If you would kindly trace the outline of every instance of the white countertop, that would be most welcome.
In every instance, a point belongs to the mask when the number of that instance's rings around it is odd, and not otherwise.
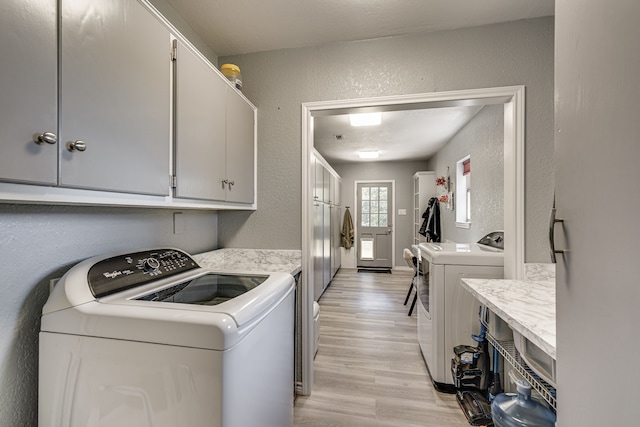
[[[214,270],[229,271],[256,272],[283,272],[295,275],[301,271],[301,250],[278,250],[225,248],[197,254],[192,256],[195,261],[202,267]]]
[[[543,350],[554,359],[556,358],[556,288],[554,279],[538,280],[476,279],[466,279],[461,279],[463,288],[467,290],[484,305],[488,307],[514,329]]]

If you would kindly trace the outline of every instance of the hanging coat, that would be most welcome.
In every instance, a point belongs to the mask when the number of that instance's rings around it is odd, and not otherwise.
[[[427,208],[422,216],[423,220],[419,233],[427,238],[427,241],[432,242],[441,242],[440,212],[438,198],[433,197],[428,200]]]
[[[342,245],[345,249],[349,249],[353,246],[354,240],[354,230],[352,217],[350,213],[348,206],[345,211],[342,228],[341,235],[341,241]]]

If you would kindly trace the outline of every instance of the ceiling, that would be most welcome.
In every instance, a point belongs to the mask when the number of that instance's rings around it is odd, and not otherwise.
[[[482,106],[473,106],[469,107],[451,107],[382,112],[382,121],[379,126],[351,127],[348,114],[314,117],[314,146],[330,164],[372,161],[385,161],[426,160],[438,151],[479,112]],[[356,152],[378,150],[380,157],[376,160],[360,159]]]
[[[166,0],[219,57],[279,49],[315,46],[335,42],[362,40],[424,32],[477,26],[544,16],[554,15],[554,0],[232,0]]]
[[[425,32],[476,26],[554,15],[555,0],[232,0],[166,0],[219,57],[281,49],[315,46],[336,42],[363,40]],[[423,160],[435,153],[479,111],[478,107],[457,107],[383,112],[382,125],[368,128],[352,128],[344,115],[315,117],[314,146],[330,162],[358,162],[355,151],[378,149],[381,155],[378,161]],[[334,135],[342,135],[342,140],[337,140]]]

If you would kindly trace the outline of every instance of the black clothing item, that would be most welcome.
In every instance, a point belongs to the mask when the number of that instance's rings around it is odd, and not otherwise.
[[[432,242],[441,242],[440,212],[438,198],[433,197],[428,200],[427,208],[422,216],[423,220],[419,233],[427,238],[427,241]]]

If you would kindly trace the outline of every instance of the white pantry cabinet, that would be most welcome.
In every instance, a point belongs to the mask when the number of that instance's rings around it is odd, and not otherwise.
[[[313,242],[313,278],[314,300],[318,300],[330,283],[341,264],[340,248],[341,244],[341,206],[340,202],[341,184],[341,179],[315,149],[311,157],[311,163],[314,194],[312,206]]]
[[[136,0],[93,1],[89,0],[61,0],[60,21],[61,46],[60,57],[60,186],[142,194],[169,195],[171,97],[171,42],[169,29]]]
[[[53,185],[57,184],[57,72],[56,15],[56,0],[4,0],[0,8],[0,51],[3,57],[0,63],[0,92],[2,96],[0,100],[0,147],[2,151],[0,158],[0,179],[8,181]],[[34,143],[34,136],[47,133],[47,137]]]
[[[435,181],[435,172],[427,171],[423,171],[417,172],[413,175],[413,244],[417,245],[420,243],[426,242],[426,238],[418,233],[423,223],[422,216],[426,209],[430,198],[436,196]]]

